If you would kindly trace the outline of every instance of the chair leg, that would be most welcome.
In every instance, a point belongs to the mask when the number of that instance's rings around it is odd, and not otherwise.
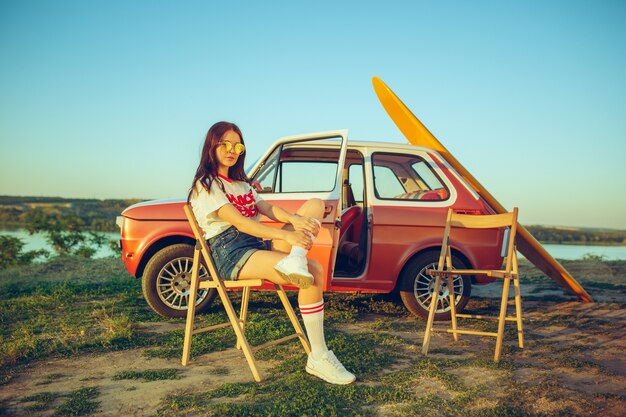
[[[283,285],[274,284],[278,295],[284,307],[298,337],[303,346],[304,349],[308,356],[311,351],[309,342],[293,308],[282,286]]]
[[[427,323],[424,338],[422,352],[425,356],[428,352],[434,319],[435,312],[438,302],[438,295],[440,288],[441,284],[441,280],[438,275],[435,280],[435,285],[433,290]]]
[[[240,341],[242,349],[255,380],[255,381],[259,382],[262,380],[250,345],[244,335],[241,323],[239,320],[226,291],[222,286],[218,286],[217,290],[230,322],[235,332],[238,341]]]
[[[189,359],[194,327],[195,313],[196,304],[195,300],[199,285],[199,280],[200,250],[196,248],[194,252],[191,282],[189,293],[187,316],[185,328],[184,341],[182,359],[182,365],[185,366],[189,363]]]
[[[453,284],[453,280],[452,276],[448,276],[447,281],[448,279],[448,286],[450,303],[451,317],[451,325],[453,332],[454,341],[458,341],[457,324],[457,323],[454,288]]]
[[[506,278],[504,279],[500,313],[498,321],[498,328],[497,335],[495,352],[494,357],[494,361],[498,362],[500,358],[503,339],[504,329],[506,319],[506,315],[508,300],[510,282],[510,278]]]
[[[523,335],[522,318],[522,312],[520,288],[519,278],[517,275],[514,281],[515,296],[516,314],[516,318],[518,334],[518,340],[519,346],[522,350],[524,347]]]
[[[250,287],[244,287],[242,293],[240,312],[240,321],[243,333],[245,333],[245,327],[247,320],[248,308],[250,296],[250,291],[251,291]],[[241,349],[241,344],[238,338],[236,345],[236,349]]]

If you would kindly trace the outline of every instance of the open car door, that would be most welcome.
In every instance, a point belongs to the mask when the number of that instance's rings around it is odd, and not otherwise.
[[[306,201],[313,198],[318,198],[324,202],[325,210],[321,230],[316,239],[307,257],[318,260],[323,266],[325,275],[324,290],[328,289],[332,278],[339,238],[341,207],[342,174],[346,156],[348,133],[347,129],[323,132],[286,137],[276,141],[249,172],[253,185],[261,197],[270,203],[281,207],[293,213]],[[283,226],[264,216],[261,221],[265,224],[277,227]]]

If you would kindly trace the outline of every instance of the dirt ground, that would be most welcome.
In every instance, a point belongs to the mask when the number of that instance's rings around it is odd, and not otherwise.
[[[572,261],[563,263],[595,299],[597,303],[582,303],[553,285],[538,272],[526,264],[522,264],[522,276],[530,278],[522,281],[526,344],[524,351],[516,350],[514,339],[509,338],[505,355],[512,357],[515,365],[508,378],[510,386],[496,385],[491,393],[482,401],[495,403],[506,395],[511,386],[523,386],[535,413],[547,415],[559,414],[566,406],[577,415],[623,416],[626,408],[626,362],[623,355],[626,350],[626,312],[623,308],[625,302],[626,263],[601,263]],[[18,415],[52,415],[50,409],[40,413],[26,410],[27,403],[19,403],[18,398],[48,391],[71,391],[86,384],[97,385],[100,389],[98,399],[100,406],[93,416],[139,416],[154,415],[159,408],[161,399],[172,393],[203,391],[226,383],[253,381],[240,352],[234,349],[208,354],[195,358],[191,366],[182,368],[179,358],[169,359],[144,357],[143,348],[103,354],[88,354],[33,363],[9,383],[0,387],[0,400]],[[454,343],[448,335],[436,334],[431,344],[433,357],[447,357],[470,356],[481,349],[492,349],[492,343],[481,344],[473,338]],[[140,380],[114,380],[113,376],[122,371],[127,371],[165,368],[179,369],[183,377],[175,380],[144,382]],[[499,379],[500,369],[477,368],[461,366],[451,371],[467,386]],[[399,323],[415,319],[372,315],[357,323],[335,328],[348,332],[372,332],[371,322],[378,320],[395,320]],[[475,296],[478,304],[498,297],[498,286],[473,288],[473,297],[468,306],[471,310]],[[420,355],[423,333],[394,329],[393,333],[415,343],[409,349]],[[165,323],[143,325],[146,330],[165,332],[184,325]],[[261,372],[275,365],[272,360],[260,360]],[[379,415],[394,414],[394,410],[386,406],[376,410]],[[423,390],[446,391],[445,387],[433,387],[432,383]],[[398,363],[394,369],[410,364]]]

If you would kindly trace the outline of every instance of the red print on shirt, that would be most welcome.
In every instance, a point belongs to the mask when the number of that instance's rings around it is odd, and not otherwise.
[[[243,216],[248,217],[254,217],[258,214],[258,210],[254,196],[252,190],[249,193],[236,196],[226,192],[226,196],[233,206],[238,209]]]

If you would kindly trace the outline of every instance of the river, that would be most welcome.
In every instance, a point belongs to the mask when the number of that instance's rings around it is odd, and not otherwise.
[[[559,259],[572,260],[581,259],[586,255],[594,255],[599,256],[606,260],[626,260],[626,246],[597,246],[575,245],[545,244],[542,246],[555,258]]]
[[[586,255],[595,255],[603,257],[606,260],[626,260],[626,246],[594,246],[572,245],[545,244],[544,247],[554,258],[570,260],[581,259]],[[26,230],[0,230],[0,234],[10,235],[20,238],[25,244],[24,251],[30,250],[45,249],[52,251],[44,236],[38,233],[30,236]],[[105,257],[114,255],[114,253],[108,246],[99,248],[95,257]],[[106,232],[105,235],[109,240],[119,240],[120,234],[116,232]]]
[[[54,254],[54,251],[46,240],[44,235],[40,233],[36,233],[31,236],[26,230],[20,229],[15,230],[0,230],[0,235],[8,235],[21,239],[24,244],[23,251],[45,249]],[[94,257],[97,258],[101,258],[116,255],[107,243],[96,250]],[[120,238],[120,232],[102,232],[108,240],[113,240],[118,241]]]

